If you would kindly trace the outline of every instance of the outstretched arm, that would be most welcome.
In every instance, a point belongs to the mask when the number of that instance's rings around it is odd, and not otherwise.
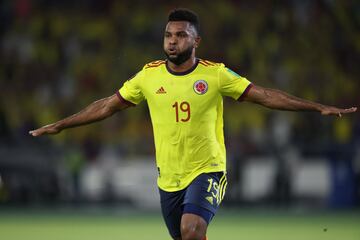
[[[35,130],[30,131],[29,134],[33,136],[40,136],[46,134],[56,134],[62,131],[63,129],[75,127],[83,125],[102,120],[112,115],[116,112],[126,108],[130,106],[128,102],[123,99],[115,94],[109,97],[101,99],[92,103],[88,106],[79,112],[66,118],[54,123],[47,125]]]
[[[258,86],[252,85],[249,90],[241,100],[247,101],[259,104],[269,108],[274,109],[293,111],[317,111],[324,115],[336,115],[340,117],[342,114],[355,112],[358,109],[355,107],[345,109],[329,106],[306,100],[290,95],[282,91],[274,89],[265,88]]]

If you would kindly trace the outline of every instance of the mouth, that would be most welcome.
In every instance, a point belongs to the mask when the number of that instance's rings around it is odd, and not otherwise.
[[[176,55],[177,53],[177,51],[175,47],[170,47],[172,48],[168,48],[168,54],[171,55]]]

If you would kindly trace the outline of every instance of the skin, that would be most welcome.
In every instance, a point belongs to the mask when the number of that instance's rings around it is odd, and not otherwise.
[[[200,44],[201,39],[196,32],[195,28],[188,22],[184,21],[178,21],[174,22],[170,22],[166,25],[163,44],[164,51],[171,57],[176,55],[182,52],[192,46],[192,53],[190,58],[181,65],[177,65],[168,60],[168,66],[172,71],[177,72],[183,72],[189,69],[196,63],[195,50]]]
[[[205,240],[206,238],[207,224],[205,220],[201,217],[197,215],[193,214],[186,213],[182,215],[181,224],[181,238],[177,238],[176,240]]]
[[[293,96],[279,90],[253,85],[242,100],[254,103],[273,109],[292,111],[315,111],[319,112],[323,115],[333,115],[341,117],[342,114],[351,113],[357,111],[357,107],[353,107],[345,109],[329,106],[306,100]],[[35,137],[48,134],[56,134],[65,129],[79,126],[102,120],[111,116],[115,113],[131,106],[126,101],[120,100],[115,94],[109,97],[104,98],[94,102],[81,111],[55,123],[47,125],[35,130],[30,131],[29,134]],[[199,46],[201,39],[192,25],[185,21],[168,22],[165,30],[164,39],[164,51],[171,57],[176,57],[177,55],[192,46],[192,53],[190,58],[179,66],[167,60],[168,67],[175,72],[183,72],[189,69],[196,63],[195,50]],[[199,216],[192,214],[183,214],[181,221],[181,230],[182,238],[177,238],[177,240],[203,240],[206,236],[207,226],[206,221]]]

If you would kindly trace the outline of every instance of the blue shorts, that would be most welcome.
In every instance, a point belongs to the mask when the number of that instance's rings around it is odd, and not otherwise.
[[[226,175],[222,172],[216,172],[212,173],[204,173],[195,178],[188,187],[182,190],[174,192],[167,192],[160,189],[159,188],[162,214],[170,234],[174,238],[181,236],[180,226],[181,222],[181,218],[184,213],[190,213],[195,214],[201,217],[209,224],[216,212],[225,194],[226,184],[227,186]]]

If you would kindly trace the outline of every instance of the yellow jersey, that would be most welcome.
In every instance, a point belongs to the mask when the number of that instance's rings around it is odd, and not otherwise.
[[[157,182],[160,189],[171,192],[184,189],[199,175],[203,173],[226,171],[226,152],[223,133],[223,96],[228,96],[238,100],[245,93],[251,84],[247,79],[240,76],[220,63],[216,63],[205,60],[197,59],[196,63],[190,70],[180,73],[171,71],[167,66],[166,61],[160,60],[146,64],[134,77],[125,82],[118,92],[122,98],[136,105],[145,100],[147,101],[152,121],[156,153],[156,163],[159,173]]]

